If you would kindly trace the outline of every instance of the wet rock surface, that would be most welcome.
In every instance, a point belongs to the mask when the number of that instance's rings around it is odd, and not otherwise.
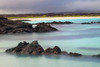
[[[23,54],[27,54],[36,55],[64,55],[78,57],[83,55],[76,53],[71,53],[73,52],[69,53],[65,51],[63,51],[57,46],[56,46],[53,48],[48,48],[44,50],[40,44],[39,45],[38,41],[34,41],[31,43],[26,42],[24,41],[25,42],[21,42],[18,44],[19,45],[13,48],[9,49],[6,50],[7,53]]]
[[[13,33],[11,34],[20,33],[27,33],[40,32],[46,32],[57,31],[57,29],[53,27],[49,26],[51,25],[41,24],[36,24],[38,25],[34,28],[33,29],[32,24],[26,23],[20,21],[16,21],[8,20],[8,19],[4,17],[0,17],[0,34],[4,34]]]

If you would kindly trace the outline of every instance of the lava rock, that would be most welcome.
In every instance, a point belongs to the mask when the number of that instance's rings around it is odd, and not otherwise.
[[[53,49],[52,48],[48,48],[42,53],[45,55],[52,55],[53,53]]]
[[[57,46],[53,47],[55,48],[47,48],[43,53],[43,54],[48,55],[61,54],[61,49]]]
[[[26,23],[19,21],[6,20],[6,18],[0,18],[0,34],[6,34],[13,33],[11,34],[22,33],[27,33],[40,32],[46,32],[57,31],[57,29],[53,27],[49,26],[51,25],[43,24],[36,24],[38,25],[34,28],[33,29],[32,24]],[[2,20],[1,21],[1,19],[2,19]],[[4,21],[4,19],[5,19],[5,20]]]
[[[46,24],[73,24],[73,22],[67,21],[63,22],[59,21],[58,22],[54,21],[52,22],[45,23]],[[43,21],[41,24],[45,24],[44,23]]]
[[[71,56],[76,56],[74,57],[83,56],[81,54],[75,53],[70,52],[68,55]]]
[[[36,24],[38,25],[34,28],[34,32],[47,32],[58,31],[56,28],[52,27],[50,27],[52,26],[44,23],[39,23],[41,24]]]
[[[26,54],[31,54],[36,55],[41,54],[44,50],[38,43],[37,41],[34,41],[30,44],[24,41],[25,42],[21,42],[18,44],[19,45],[15,47],[10,49],[6,50],[7,53],[13,53]]]
[[[9,20],[1,20],[0,23],[0,34],[4,34],[13,33],[11,34],[20,33],[32,33],[34,29],[31,24],[26,23],[22,22],[15,21]]]
[[[53,53],[56,54],[60,54],[61,53],[61,49],[57,46],[56,45],[53,49]]]
[[[23,42],[21,42],[18,44],[19,45],[13,48],[9,49],[6,50],[7,53],[13,53],[18,54],[16,53],[21,54],[25,54],[38,55],[55,55],[53,56],[57,55],[55,56],[60,55],[62,55],[67,56],[67,55],[76,57],[81,56],[83,55],[76,53],[74,53],[70,52],[72,53],[68,53],[65,51],[61,51],[61,49],[57,46],[56,46],[53,48],[48,48],[44,50],[41,46],[42,45],[39,45],[38,41],[34,41],[31,43],[29,43],[25,41]]]

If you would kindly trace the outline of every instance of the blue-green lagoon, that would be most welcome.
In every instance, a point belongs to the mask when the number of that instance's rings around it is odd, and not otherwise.
[[[100,54],[100,25],[98,24],[67,24],[63,24],[61,25],[51,25],[54,27],[58,29],[59,31],[54,32],[42,33],[23,34],[1,35],[0,36],[0,67],[85,67],[100,67],[100,58],[86,57],[69,57],[61,56],[57,57],[47,56],[32,56],[20,55],[6,54],[4,51],[9,48],[16,47],[19,42],[24,41],[32,42],[34,40],[38,40],[41,45],[46,49],[48,47],[53,47],[57,45],[58,46],[63,50],[69,52],[74,52],[82,54],[87,56]],[[32,21],[27,21],[30,23],[35,23]],[[96,18],[99,19],[95,21],[99,21],[100,19]],[[79,19],[76,20],[79,21]],[[86,20],[88,23],[87,19]],[[93,20],[92,18],[91,21]]]
[[[33,24],[34,23],[41,23],[42,22],[47,23],[55,21],[57,22],[61,21],[62,22],[68,21],[76,23],[91,22],[99,22],[100,20],[100,18],[89,18],[85,19],[64,19],[60,20],[62,19],[58,20],[42,20],[30,21],[24,21],[24,22]]]

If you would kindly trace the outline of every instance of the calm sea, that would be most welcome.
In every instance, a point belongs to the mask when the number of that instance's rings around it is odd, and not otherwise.
[[[62,22],[69,21],[74,23],[78,23],[89,22],[96,22],[100,21],[100,18],[88,18],[90,19],[86,18],[88,19],[70,19],[58,20],[43,20],[31,21],[23,21],[25,22],[32,23],[30,24],[35,23],[39,23],[43,22],[47,23],[55,21],[57,22],[61,21]]]
[[[34,56],[18,55],[13,55],[4,53],[5,50],[9,48],[11,48],[17,46],[18,43],[22,41],[26,41],[31,42],[35,40],[38,40],[41,45],[46,49],[48,47],[54,47],[55,45],[59,46],[62,50],[69,52],[75,52],[80,53],[84,55],[95,55],[100,54],[100,25],[98,24],[88,24],[84,25],[80,24],[74,24],[66,25],[68,24],[63,25],[64,24],[60,25],[51,25],[54,27],[60,30],[56,32],[42,33],[36,33],[28,34],[4,35],[0,35],[0,67],[100,67],[100,58],[86,57],[69,57],[61,56],[57,57],[47,56]],[[100,18],[97,18],[93,19],[73,19],[67,20],[76,23],[86,22],[95,21],[99,21],[100,19]],[[28,23],[40,23],[37,21],[28,21]],[[56,21],[67,21],[65,20],[53,20]],[[46,21],[42,21],[40,22],[44,22]]]

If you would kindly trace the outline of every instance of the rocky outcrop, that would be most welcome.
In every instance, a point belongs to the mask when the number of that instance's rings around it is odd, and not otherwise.
[[[59,21],[60,22],[52,21],[54,22],[49,22],[44,24],[73,24],[73,22],[67,21],[63,22]],[[43,21],[42,25],[44,23]],[[39,22],[38,24],[40,24]]]
[[[100,22],[83,22],[85,23],[80,23],[83,24],[100,24]]]
[[[26,54],[30,54],[37,55],[42,54],[43,51],[44,53],[44,49],[39,45],[37,41],[34,41],[30,44],[24,41],[25,42],[21,42],[18,44],[19,45],[15,47],[7,50],[5,51],[9,53],[13,53]]]
[[[39,23],[41,24],[36,24],[38,25],[34,28],[34,32],[46,32],[57,31],[57,29],[53,27],[50,27],[52,26],[44,23]]]
[[[27,33],[40,32],[46,32],[57,31],[57,29],[53,27],[49,26],[51,25],[43,24],[36,24],[38,25],[34,28],[33,29],[32,24],[26,23],[19,21],[15,21],[9,20],[6,18],[0,17],[0,34],[4,34],[13,33],[13,34],[18,33]]]
[[[21,22],[8,20],[1,20],[0,23],[0,34],[4,34],[13,33],[24,33],[22,32],[28,33],[32,33],[34,29],[33,28],[31,24]]]
[[[68,55],[73,56],[77,56],[75,57],[79,56],[83,56],[81,54],[75,53],[70,52]]]
[[[38,41],[33,41],[32,43],[28,43],[24,41],[25,42],[21,42],[18,44],[19,45],[13,48],[9,49],[6,50],[7,53],[13,53],[17,54],[15,53],[20,54],[25,54],[38,55],[62,55],[73,56],[78,57],[79,56],[83,56],[81,54],[75,53],[68,53],[65,51],[61,51],[61,49],[57,46],[56,46],[53,48],[48,48],[44,50],[41,46],[42,45],[39,45]]]

